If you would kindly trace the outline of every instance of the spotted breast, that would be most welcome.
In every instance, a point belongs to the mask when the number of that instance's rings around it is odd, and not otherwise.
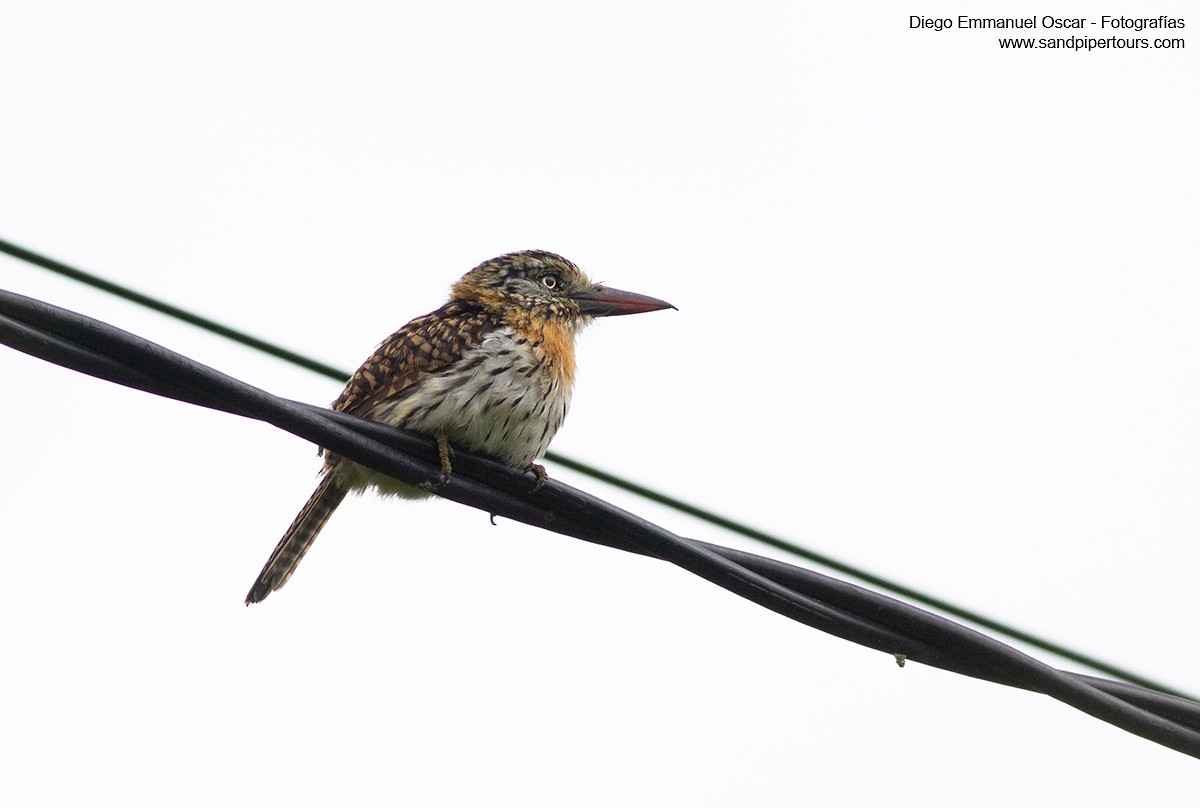
[[[513,467],[528,467],[545,452],[568,414],[574,380],[573,335],[564,325],[548,324],[538,328],[522,323],[490,323],[480,322],[477,333],[462,332],[462,356],[440,372],[428,374],[398,393],[347,409],[370,419],[430,435],[444,435],[452,446],[490,456]],[[428,496],[428,492],[342,460],[345,470],[340,472],[350,488],[375,487],[383,493],[412,498]],[[379,351],[384,357],[405,352],[385,343]],[[396,338],[410,339],[411,331]]]

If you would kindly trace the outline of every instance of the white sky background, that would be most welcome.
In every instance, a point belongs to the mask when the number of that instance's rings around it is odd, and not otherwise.
[[[1099,13],[1185,15],[1188,51],[1001,52],[988,32],[909,30],[908,15],[963,14],[961,5],[881,3],[609,5],[586,12],[561,5],[299,4],[7,3],[0,33],[0,236],[351,370],[394,328],[442,303],[450,283],[481,260],[518,248],[554,249],[606,283],[672,300],[680,310],[599,322],[582,337],[574,409],[554,448],[1197,693],[1196,571],[1200,566],[1200,276],[1197,271],[1198,78],[1194,4],[1118,4]],[[539,532],[450,504],[351,499],[340,509],[289,586],[255,609],[242,607],[243,594],[316,480],[314,447],[267,426],[135,393],[0,348],[3,415],[0,715],[0,803],[7,805],[440,805],[1021,804],[1165,804],[1197,783],[1197,763],[1047,699],[893,660],[783,619],[670,566]],[[281,395],[327,404],[340,386],[3,257],[0,286],[94,315]],[[551,473],[686,535],[747,547],[728,535],[551,467]],[[993,5],[969,13],[1085,15],[1083,4]]]

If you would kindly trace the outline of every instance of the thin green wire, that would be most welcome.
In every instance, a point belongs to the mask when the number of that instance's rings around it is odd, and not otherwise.
[[[1195,697],[1125,669],[1028,633],[1022,630],[879,576],[703,508],[675,498],[554,452],[545,455],[549,461],[610,485],[851,577],[870,585],[953,616],[1102,673],[1138,685],[1191,700]],[[0,252],[151,309],[343,383],[352,374],[191,312],[0,239]]]
[[[26,249],[0,238],[0,251],[22,260],[84,284],[96,288],[257,350],[341,382],[349,378],[349,374],[332,366],[318,361],[181,308]]]

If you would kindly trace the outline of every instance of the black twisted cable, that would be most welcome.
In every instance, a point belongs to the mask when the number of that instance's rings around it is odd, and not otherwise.
[[[945,614],[965,620],[981,628],[1019,641],[1107,675],[1154,690],[1186,698],[1191,696],[1128,669],[1105,661],[879,575],[802,546],[793,541],[764,532],[743,523],[552,451],[546,454],[546,460],[708,522],[717,526],[858,580],[871,586],[936,609]],[[321,374],[340,383],[352,374],[226,325],[7,241],[0,238],[0,252],[190,324],[251,348]]]
[[[965,626],[866,589],[784,563],[713,545],[685,539],[576,489],[553,481],[531,494],[532,476],[482,458],[458,453],[453,476],[437,492],[445,498],[572,537],[669,561],[738,595],[812,627],[874,649],[955,672],[1048,695],[1125,730],[1194,757],[1200,757],[1200,703],[1139,686],[1060,671]],[[0,290],[0,341],[28,354],[135,389],[271,423],[347,457],[415,485],[440,479],[436,450],[430,439],[314,406],[281,399],[133,335],[78,314]]]

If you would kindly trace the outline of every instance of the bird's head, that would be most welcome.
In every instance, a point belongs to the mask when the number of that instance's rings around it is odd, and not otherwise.
[[[542,251],[523,251],[506,254],[482,263],[463,276],[452,288],[451,298],[474,304],[505,318],[516,316],[560,320],[578,328],[594,317],[640,313],[675,307],[667,302],[643,295],[611,288],[592,282],[575,264],[553,253]]]

